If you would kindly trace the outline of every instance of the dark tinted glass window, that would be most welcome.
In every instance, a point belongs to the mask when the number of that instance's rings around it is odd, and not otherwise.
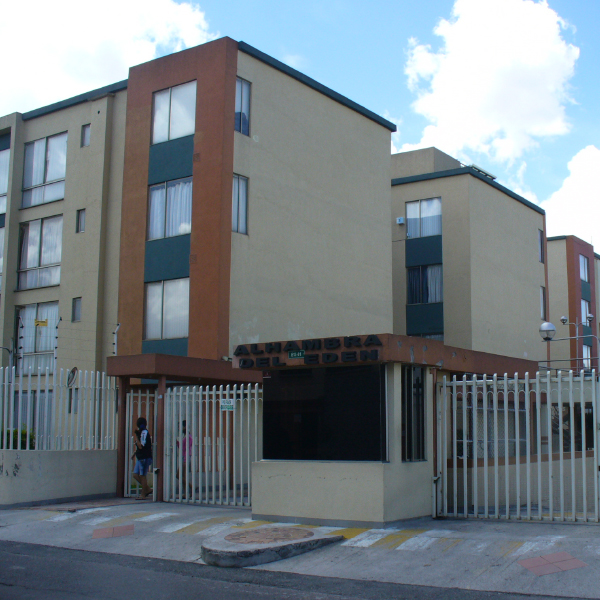
[[[272,377],[264,379],[264,442],[263,455],[265,459],[363,461],[385,461],[385,405],[384,366],[377,366],[322,368],[270,372]]]

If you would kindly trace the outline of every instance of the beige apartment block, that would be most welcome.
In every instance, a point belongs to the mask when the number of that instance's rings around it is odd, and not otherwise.
[[[392,241],[394,300],[394,333],[443,339],[446,345],[538,361],[546,360],[547,348],[541,343],[538,330],[547,310],[547,282],[545,256],[545,214],[543,210],[496,182],[494,178],[480,169],[466,166],[435,148],[392,155]]]
[[[57,369],[105,370],[107,356],[112,354],[117,312],[122,181],[127,94],[126,81],[26,113],[15,113],[0,118],[0,168],[4,163],[6,196],[0,317],[1,346],[15,350],[15,367],[53,369],[53,348],[57,345]],[[8,352],[3,351],[2,366],[9,366]],[[0,172],[0,205],[3,178]]]

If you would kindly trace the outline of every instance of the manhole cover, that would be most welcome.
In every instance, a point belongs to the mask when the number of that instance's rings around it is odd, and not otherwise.
[[[230,542],[245,544],[265,544],[269,543],[291,541],[309,538],[313,536],[313,532],[305,529],[289,527],[269,527],[271,528],[258,529],[233,533],[227,535],[224,539]]]

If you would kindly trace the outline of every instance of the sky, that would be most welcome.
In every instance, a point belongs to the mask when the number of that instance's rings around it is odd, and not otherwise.
[[[600,171],[600,38],[597,34],[600,17],[600,0],[426,0],[420,3],[407,0],[305,0],[301,2],[266,0],[104,0],[100,5],[71,0],[17,2],[0,0],[0,37],[5,48],[19,49],[13,56],[4,55],[0,115],[31,110],[126,78],[131,66],[223,36],[247,42],[397,124],[399,130],[392,137],[392,152],[435,146],[466,164],[474,164],[497,176],[497,181],[546,209],[548,236],[574,234],[600,248],[600,194],[597,182]],[[13,24],[27,22],[27,43],[23,44],[23,31]]]

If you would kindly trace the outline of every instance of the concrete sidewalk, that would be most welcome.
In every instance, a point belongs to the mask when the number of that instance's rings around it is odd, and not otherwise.
[[[584,525],[440,520],[422,519],[410,521],[393,529],[360,529],[295,526],[310,530],[317,535],[343,535],[345,541],[284,560],[250,568],[329,577],[463,589],[588,598],[600,598],[600,526]],[[226,532],[275,527],[290,527],[290,523],[271,523],[251,520],[250,509],[127,501],[0,511],[0,539],[135,556],[142,556],[200,563],[202,541]]]

